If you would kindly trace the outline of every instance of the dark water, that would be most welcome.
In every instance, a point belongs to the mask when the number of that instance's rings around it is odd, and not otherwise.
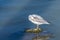
[[[28,15],[33,14],[37,14],[41,16],[51,24],[49,25],[41,25],[41,27],[45,29],[46,28],[48,28],[48,30],[55,34],[55,38],[50,40],[60,40],[60,0],[0,0],[0,40],[31,40],[33,36],[33,34],[28,34],[23,31],[27,29],[25,28],[31,28],[35,27],[35,25],[31,23],[28,19]]]

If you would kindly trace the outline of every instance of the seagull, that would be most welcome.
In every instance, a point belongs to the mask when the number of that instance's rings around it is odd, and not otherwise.
[[[51,24],[49,23],[40,16],[36,14],[33,14],[28,16],[29,21],[30,21],[38,26],[44,24]]]
[[[34,14],[28,16],[29,21],[30,21],[35,24],[37,25],[37,27],[33,29],[29,29],[25,31],[27,32],[38,33],[42,31],[42,29],[38,27],[40,26],[38,25],[46,24],[50,24],[48,22],[44,20],[41,16]]]
[[[29,29],[25,31],[27,32],[34,33],[36,34],[36,38],[33,38],[33,40],[47,40],[51,37],[47,36],[45,36],[39,37],[38,33],[42,32],[42,29],[38,27],[40,26],[38,25],[47,24],[51,24],[49,23],[40,16],[35,14],[30,15],[28,17],[29,21],[30,21],[35,24],[37,25],[37,27],[33,29]],[[45,32],[46,32],[46,31],[45,30]]]

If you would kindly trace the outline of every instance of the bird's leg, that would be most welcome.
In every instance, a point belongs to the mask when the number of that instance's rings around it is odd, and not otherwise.
[[[36,40],[38,40],[38,37],[39,33],[36,33]],[[37,30],[39,27],[39,25],[37,25]]]
[[[37,25],[37,28],[39,28],[39,25]]]

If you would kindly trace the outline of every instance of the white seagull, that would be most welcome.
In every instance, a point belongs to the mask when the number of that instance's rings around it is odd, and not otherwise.
[[[44,20],[41,16],[34,14],[28,16],[29,21],[30,21],[35,24],[37,24],[37,26],[44,24],[50,24],[48,22]]]

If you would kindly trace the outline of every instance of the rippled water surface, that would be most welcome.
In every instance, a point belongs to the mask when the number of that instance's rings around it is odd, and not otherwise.
[[[35,34],[29,34],[23,31],[27,29],[25,28],[33,28],[36,26],[28,20],[28,15],[33,14],[37,14],[41,16],[51,24],[49,25],[41,25],[41,28],[45,29],[48,28],[48,32],[49,31],[55,34],[55,38],[50,40],[60,40],[60,0],[0,0],[0,40],[31,40],[34,35]]]

